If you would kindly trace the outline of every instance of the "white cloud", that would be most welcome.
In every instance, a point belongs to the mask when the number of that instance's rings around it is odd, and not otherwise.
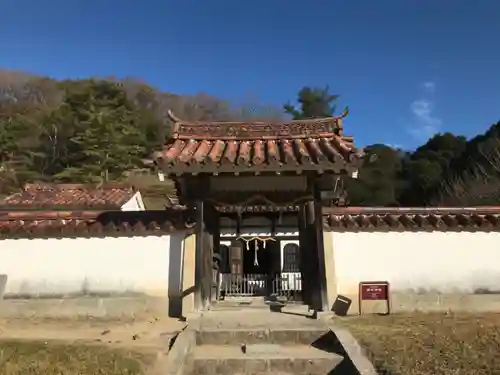
[[[438,132],[442,124],[442,120],[434,114],[435,102],[434,96],[436,89],[436,84],[432,81],[426,81],[421,84],[422,93],[419,98],[416,99],[411,103],[410,108],[413,118],[412,125],[409,129],[409,132],[412,136],[420,141],[426,140],[433,135]]]
[[[432,95],[434,94],[436,87],[436,86],[435,82],[431,81],[426,81],[421,84],[421,86],[425,93]]]

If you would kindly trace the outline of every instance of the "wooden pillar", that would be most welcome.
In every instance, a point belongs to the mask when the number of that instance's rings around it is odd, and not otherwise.
[[[309,274],[310,282],[308,283],[310,299],[310,303],[313,308],[318,311],[328,311],[327,286],[325,268],[325,259],[323,241],[323,231],[322,212],[321,201],[316,199],[306,203],[306,227],[307,241],[311,244],[310,253],[310,269]]]
[[[310,247],[309,256],[309,279],[308,283],[310,299],[310,307],[319,312],[322,308],[319,279],[319,263],[317,245],[317,237],[315,231],[315,208],[314,201],[309,201],[305,204],[306,218],[306,237]]]
[[[203,283],[204,279],[203,275],[204,267],[203,257],[204,237],[205,228],[204,227],[204,203],[201,199],[196,202],[196,220],[195,233],[196,237],[195,260],[195,271],[194,310],[199,311],[203,310]]]
[[[213,238],[213,252],[217,251],[218,253],[220,250],[220,216],[216,211],[213,219],[214,223],[214,229],[212,234]],[[217,272],[218,277],[214,280],[215,284],[216,282],[215,289],[212,289],[212,301],[218,301],[220,297],[220,284],[219,282],[220,272]],[[213,258],[213,253],[212,256]]]
[[[213,239],[211,234],[205,229],[204,235],[203,252],[202,256],[203,258],[203,283],[202,306],[205,311],[210,309],[211,301],[212,277],[212,268],[213,258],[212,254],[213,250]]]
[[[329,311],[330,307],[328,303],[327,284],[325,254],[323,234],[323,224],[322,207],[321,202],[317,197],[314,202],[315,214],[314,226],[316,239],[316,249],[317,249],[319,289],[320,294],[321,308],[322,311]]]
[[[215,225],[216,221],[215,217],[217,213],[212,205],[205,202],[203,213],[204,227],[202,253],[203,264],[202,267],[202,278],[203,282],[202,291],[202,306],[203,310],[210,310],[212,298],[213,276],[213,258]]]
[[[311,275],[310,268],[310,254],[311,248],[310,244],[308,240],[306,222],[306,210],[304,205],[300,205],[298,215],[299,238],[300,256],[301,286],[302,286],[302,298],[304,303],[311,307],[311,291],[309,286],[310,282]]]

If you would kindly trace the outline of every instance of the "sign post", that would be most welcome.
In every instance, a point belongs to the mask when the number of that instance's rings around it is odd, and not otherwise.
[[[359,315],[363,314],[362,313],[362,305],[363,301],[372,301],[385,300],[387,308],[387,314],[390,314],[391,311],[390,294],[389,282],[385,281],[365,281],[359,283],[358,303],[359,309]]]

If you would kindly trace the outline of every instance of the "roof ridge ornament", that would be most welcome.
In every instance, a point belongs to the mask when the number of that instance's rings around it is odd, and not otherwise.
[[[342,119],[346,117],[349,113],[349,108],[350,107],[346,106],[343,112],[338,116],[337,117],[337,118],[341,118]]]
[[[170,120],[175,123],[180,123],[184,121],[180,120],[177,116],[175,116],[172,110],[168,109],[167,111],[167,115]]]
[[[282,121],[198,121],[186,121],[179,118],[170,110],[167,111],[168,118],[174,123],[172,134],[172,139],[211,140],[261,140],[286,139],[329,138],[343,135],[342,119],[346,117],[350,110],[346,107],[342,113],[338,116],[319,118]]]
[[[226,124],[243,125],[247,124],[270,125],[278,125],[282,124],[284,125],[293,124],[308,123],[312,123],[331,120],[337,120],[345,118],[349,113],[349,108],[347,105],[339,116],[330,116],[317,118],[313,118],[284,121],[203,121],[197,120],[189,121],[183,120],[176,116],[172,110],[170,109],[167,110],[167,118],[174,123],[191,124],[195,125],[212,124]]]

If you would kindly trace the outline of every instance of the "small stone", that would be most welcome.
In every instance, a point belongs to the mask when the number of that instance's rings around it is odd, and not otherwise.
[[[139,335],[138,334],[134,334],[132,337],[133,340],[135,340],[139,339]]]
[[[111,332],[110,331],[109,329],[107,330],[103,330],[105,331],[101,332],[101,335],[105,335]]]

